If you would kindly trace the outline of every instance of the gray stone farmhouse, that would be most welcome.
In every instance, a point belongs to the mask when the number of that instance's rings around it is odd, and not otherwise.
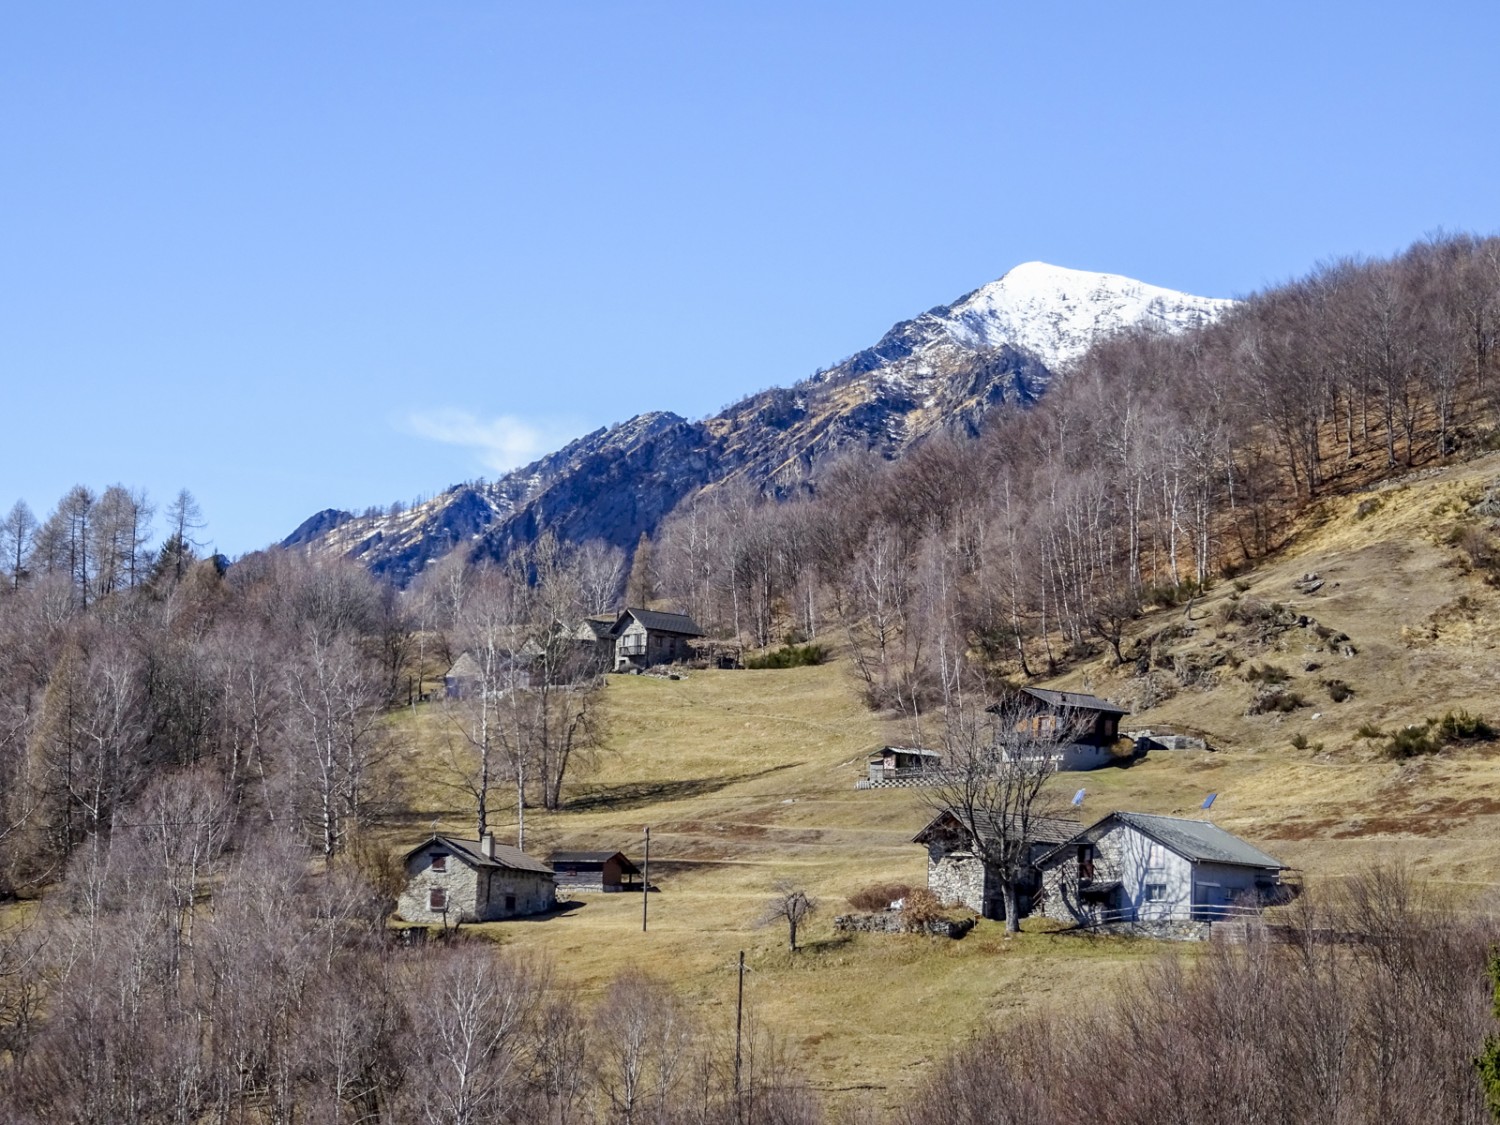
[[[925,845],[928,851],[927,886],[944,903],[959,903],[985,918],[999,920],[1004,918],[1004,903],[998,881],[977,853],[977,848],[954,813],[945,811],[940,813],[913,838],[914,843]],[[1032,817],[1029,824],[1028,841],[1033,863],[1062,843],[1075,837],[1082,828],[1081,823],[1068,818]],[[1034,900],[1040,887],[1040,879],[1034,870],[1017,885],[1018,912],[1022,918],[1032,911]],[[996,836],[997,827],[981,821],[981,835]]]
[[[627,607],[618,616],[608,635],[614,645],[614,670],[618,672],[644,668],[684,660],[691,656],[689,640],[704,636],[703,630],[687,615]]]
[[[545,912],[556,907],[556,893],[553,871],[547,865],[516,848],[496,843],[491,833],[476,841],[437,834],[405,855],[406,887],[398,899],[398,917],[412,923],[460,923],[492,921]]]
[[[613,893],[641,889],[634,880],[641,875],[640,869],[621,852],[602,850],[557,850],[549,855],[548,862],[555,874],[556,884],[559,890],[583,893]]]
[[[1283,863],[1211,822],[1129,812],[1114,812],[1053,848],[1037,860],[1042,887],[1039,906],[1046,916],[1069,923],[1214,921],[1237,915],[1280,897]]]

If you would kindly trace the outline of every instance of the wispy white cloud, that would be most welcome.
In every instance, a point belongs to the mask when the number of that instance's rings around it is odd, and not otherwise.
[[[484,418],[472,412],[454,408],[414,412],[406,416],[405,427],[418,436],[434,441],[475,449],[485,468],[501,473],[525,464],[557,448],[566,441],[571,428],[559,422],[536,422],[505,414]]]

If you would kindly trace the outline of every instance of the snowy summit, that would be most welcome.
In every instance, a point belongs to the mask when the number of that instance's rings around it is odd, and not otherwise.
[[[1068,269],[1041,262],[1029,262],[1016,266],[999,279],[934,312],[955,342],[972,347],[1009,345],[1026,349],[1052,369],[1077,358],[1097,339],[1128,327],[1145,326],[1175,332],[1209,324],[1235,303],[1229,300],[1199,297],[1147,284],[1123,276]]]

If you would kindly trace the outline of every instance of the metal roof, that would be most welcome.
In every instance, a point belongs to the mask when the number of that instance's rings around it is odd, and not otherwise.
[[[1135,812],[1115,812],[1107,815],[1076,836],[1077,840],[1097,841],[1116,823],[1131,827],[1188,860],[1278,870],[1286,866],[1278,860],[1231,833],[1210,822]],[[1060,846],[1041,858],[1038,864],[1045,864],[1061,851]],[[1063,845],[1075,842],[1070,838]]]
[[[526,871],[549,875],[554,874],[550,867],[517,848],[497,842],[493,843],[493,858],[483,855],[481,841],[458,838],[439,834],[435,834],[426,841],[406,853],[406,859],[435,843],[440,843],[450,849],[451,854],[473,867],[501,868]]]
[[[1188,859],[1211,862],[1280,869],[1284,864],[1240,838],[1210,822],[1182,818],[1130,812],[1118,812],[1112,815],[1121,822],[1135,828]]]
[[[703,631],[688,615],[636,608],[625,608],[617,619],[610,633],[618,633],[622,628],[622,623],[626,617],[632,617],[649,631],[666,632],[689,636],[705,636]]]
[[[928,749],[896,746],[887,746],[878,750],[872,751],[869,756],[870,758],[880,757],[888,753],[912,755],[932,759],[941,759],[942,755],[940,752]]]
[[[1125,715],[1129,713],[1129,708],[1090,694],[1029,687],[1023,687],[1021,691],[1051,706],[1063,708],[1088,710]]]

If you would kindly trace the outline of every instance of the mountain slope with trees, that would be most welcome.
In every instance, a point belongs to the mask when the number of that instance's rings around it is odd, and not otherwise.
[[[628,551],[683,502],[712,486],[742,482],[755,491],[782,497],[803,491],[818,469],[843,452],[860,451],[894,458],[945,429],[974,434],[996,407],[1033,404],[1060,370],[1100,338],[1131,328],[1173,333],[1212,322],[1231,302],[1189,296],[1124,278],[1027,263],[977,291],[893,327],[876,345],[793,386],[751,394],[710,419],[692,422],[670,413],[649,413],[589,435],[495,481],[460,485],[413,509],[371,510],[360,516],[334,510],[318,513],[289,535],[282,545],[355,558],[373,572],[403,584],[434,560],[458,549],[475,561],[504,559],[548,530],[566,544],[596,540]]]

